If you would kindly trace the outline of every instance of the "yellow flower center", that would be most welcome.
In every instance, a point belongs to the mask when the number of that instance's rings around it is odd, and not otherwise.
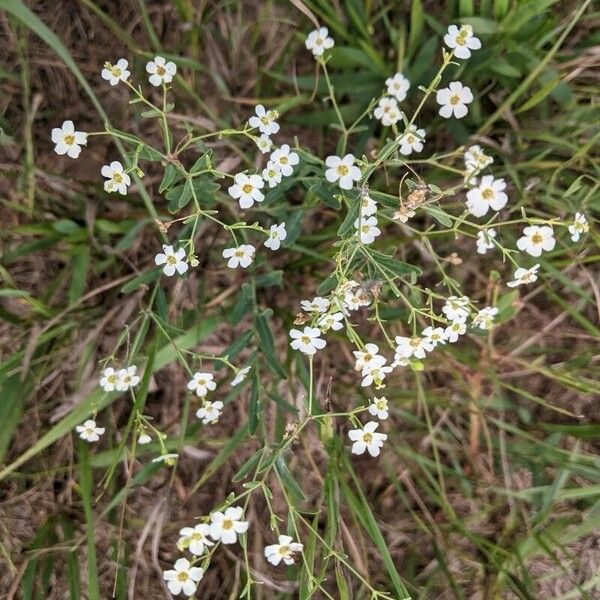
[[[341,165],[337,167],[338,174],[341,176],[345,176],[348,174],[349,170],[347,166],[345,165]]]
[[[416,348],[420,346],[421,341],[420,339],[415,337],[410,340],[409,345],[414,348]]]
[[[166,74],[166,70],[164,67],[160,66],[157,65],[156,73],[160,76],[162,77]]]
[[[289,546],[285,545],[281,545],[283,546],[280,546],[278,551],[281,556],[286,556],[289,552]]]
[[[203,540],[204,537],[202,533],[198,532],[195,532],[190,536],[192,540],[196,541],[200,541]]]
[[[309,344],[311,340],[312,339],[308,336],[303,336],[302,335],[301,340],[304,344]]]
[[[324,41],[323,40],[321,37],[318,37],[316,40],[316,45],[322,45]]]
[[[171,265],[175,265],[177,262],[177,260],[175,256],[173,255],[169,255],[167,258],[167,264]]]
[[[253,185],[249,183],[247,183],[242,186],[242,190],[245,194],[249,194],[251,193],[253,189]]]
[[[288,164],[288,158],[286,156],[282,156],[279,158],[279,162],[282,164]]]
[[[486,188],[482,191],[482,195],[483,199],[487,200],[491,200],[494,196],[494,191],[490,188]]]
[[[182,571],[178,573],[177,578],[180,582],[184,582],[188,580],[189,576],[187,572]]]
[[[233,521],[230,519],[225,519],[222,523],[222,529],[227,530],[229,530],[233,528]]]
[[[451,105],[455,105],[459,104],[460,100],[460,96],[457,94],[452,95],[449,100]]]
[[[531,241],[535,244],[541,244],[543,241],[543,237],[541,234],[537,233],[536,233],[531,237]]]
[[[112,66],[110,69],[111,72],[114,77],[120,77],[122,73],[121,69],[116,66]]]
[[[123,177],[121,173],[115,172],[112,177],[114,181],[114,182],[119,183],[119,184],[123,182]]]
[[[363,233],[368,233],[370,228],[370,226],[368,225],[362,225],[361,229]]]
[[[365,433],[363,436],[363,441],[366,443],[371,443],[373,440],[373,435],[370,433]]]
[[[409,144],[413,144],[415,141],[415,137],[413,135],[409,134],[406,139]]]
[[[65,144],[69,145],[73,145],[75,142],[75,136],[72,134],[67,134],[64,136],[64,140]]]
[[[263,125],[268,125],[269,123],[269,118],[268,120],[267,116],[262,116],[264,117],[260,117],[260,120]]]
[[[238,250],[235,252],[235,256],[240,257],[240,258],[244,256],[244,252],[240,250]]]

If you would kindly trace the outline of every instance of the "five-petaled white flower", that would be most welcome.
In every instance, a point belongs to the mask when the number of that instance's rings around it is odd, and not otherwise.
[[[137,374],[137,367],[134,365],[121,369],[117,373],[117,379],[116,390],[121,392],[126,391],[135,387],[140,383],[140,378]]]
[[[403,155],[409,155],[413,152],[420,153],[423,149],[426,133],[424,129],[417,129],[417,125],[411,124],[403,134],[398,137],[397,141],[400,145],[399,152]]]
[[[466,316],[461,319],[457,319],[452,321],[446,328],[444,332],[446,340],[451,343],[453,343],[457,341],[460,335],[464,335],[466,331]]]
[[[428,339],[417,336],[410,337],[396,336],[395,339],[396,346],[395,351],[398,358],[408,358],[413,357],[421,359],[425,358],[426,352],[431,352],[434,347],[433,343]]]
[[[199,397],[205,397],[209,391],[216,389],[216,384],[214,381],[214,375],[207,372],[196,372],[188,383],[187,388],[191,391],[195,391]]]
[[[99,383],[102,389],[106,392],[112,392],[117,389],[117,385],[119,381],[117,372],[113,367],[109,367],[104,369],[102,376]]]
[[[164,570],[163,577],[171,594],[176,595],[182,593],[189,597],[195,593],[197,588],[197,584],[202,578],[204,574],[204,570],[199,567],[192,567],[189,561],[185,558],[181,558],[176,561],[172,570]]]
[[[51,134],[52,141],[55,145],[54,151],[60,155],[66,154],[75,160],[81,153],[81,146],[87,145],[87,133],[76,131],[72,120],[63,121],[61,128],[53,128]]]
[[[255,253],[255,248],[251,245],[247,244],[243,244],[238,247],[234,247],[225,249],[222,254],[224,258],[229,259],[227,265],[230,268],[236,268],[239,266],[246,268],[251,264]]]
[[[446,340],[444,330],[443,328],[439,327],[429,326],[422,331],[422,337],[435,348],[438,344],[440,345],[444,345]]]
[[[463,25],[459,28],[455,25],[449,25],[447,34],[444,37],[444,42],[448,47],[454,51],[454,56],[461,59],[468,59],[471,55],[471,50],[476,50],[481,48],[481,43],[479,39],[474,36],[472,27],[469,25]]]
[[[83,425],[78,425],[76,428],[80,438],[90,443],[94,442],[99,441],[101,435],[105,433],[105,428],[99,427],[95,424],[97,423],[93,420],[90,419],[85,421]]]
[[[353,352],[355,359],[355,370],[357,371],[361,370],[366,371],[376,366],[383,366],[386,362],[386,358],[379,354],[379,349],[377,345],[373,343],[367,343],[364,348],[364,350],[354,351]]]
[[[582,234],[588,233],[590,228],[586,218],[584,214],[577,212],[575,216],[573,224],[568,226],[568,230],[571,235],[571,240],[574,242],[578,242]]]
[[[262,177],[264,181],[268,183],[269,188],[273,188],[277,186],[281,181],[283,176],[279,165],[270,160],[269,160],[266,165],[262,172]]]
[[[215,512],[210,515],[211,522],[210,527],[210,535],[216,541],[220,541],[224,544],[231,544],[236,543],[238,534],[245,533],[248,529],[249,523],[243,520],[243,507],[229,507],[224,512]]]
[[[535,257],[539,257],[543,251],[550,251],[554,249],[555,244],[554,232],[552,226],[541,226],[534,225],[523,228],[523,236],[517,240],[517,246],[519,250],[524,251]]]
[[[494,323],[495,316],[499,313],[499,309],[495,307],[485,307],[479,311],[477,315],[473,319],[473,326],[479,328],[483,330],[487,330],[491,328]]]
[[[258,128],[261,133],[270,136],[275,134],[279,131],[280,127],[276,120],[279,116],[277,111],[273,110],[269,110],[267,111],[263,105],[260,104],[255,107],[255,115],[251,116],[248,121],[249,126],[253,128]]]
[[[491,228],[490,229],[482,230],[478,232],[476,241],[477,251],[480,254],[486,254],[488,250],[494,249],[495,244],[492,240],[496,237],[497,233],[495,229]]]
[[[495,179],[490,174],[482,177],[478,185],[467,192],[467,201],[466,205],[469,213],[476,217],[481,217],[485,215],[490,208],[496,211],[500,211],[507,203],[508,197],[504,190],[507,188],[504,179]]]
[[[281,246],[281,242],[285,240],[287,236],[287,233],[285,227],[285,222],[280,224],[275,224],[271,225],[265,245],[267,247],[274,251],[278,250]]]
[[[209,547],[214,545],[214,542],[208,537],[210,532],[210,526],[204,522],[196,525],[193,527],[185,527],[181,529],[179,533],[180,537],[176,545],[181,552],[187,548],[194,556],[201,556]]]
[[[354,226],[356,227],[360,237],[360,241],[365,244],[370,244],[374,242],[375,238],[381,234],[381,230],[377,227],[378,223],[377,219],[374,215],[369,217],[355,220]]]
[[[367,195],[366,195],[361,198],[361,214],[363,217],[370,216],[376,214],[377,210],[377,202]]]
[[[165,58],[161,56],[156,56],[153,61],[149,61],[146,65],[146,72],[150,75],[149,82],[154,86],[159,86],[163,83],[170,83],[175,75],[177,70],[176,64],[171,61],[167,62]]]
[[[264,196],[260,189],[264,187],[264,182],[260,175],[256,174],[248,175],[244,173],[239,173],[234,176],[234,184],[228,188],[229,195],[235,199],[239,200],[240,208],[244,209],[253,206],[254,202],[263,202]]]
[[[312,301],[306,300],[301,301],[301,307],[305,312],[323,313],[328,310],[331,302],[327,299],[319,296],[315,296]]]
[[[322,333],[320,329],[307,326],[301,331],[293,328],[290,332],[290,336],[292,340],[290,344],[292,348],[310,356],[315,354],[318,350],[323,349],[326,345],[326,341],[320,337]]]
[[[121,81],[125,82],[129,79],[130,73],[128,69],[128,61],[122,57],[114,65],[108,62],[105,63],[100,76],[105,80],[109,82],[111,86],[115,86]]]
[[[297,153],[292,151],[288,144],[283,144],[281,147],[273,151],[270,156],[270,160],[279,166],[280,169],[283,176],[288,176],[292,175],[294,166],[299,163],[299,157]]]
[[[517,268],[513,276],[515,278],[511,281],[507,282],[507,286],[513,288],[525,284],[534,283],[537,279],[537,273],[539,269],[540,265],[536,264],[529,269],[526,269],[521,267]]]
[[[479,171],[493,163],[494,161],[493,157],[486,155],[479,145],[473,145],[468,148],[464,155],[464,161],[466,170],[470,172]]]
[[[469,87],[463,86],[461,82],[454,81],[449,84],[449,87],[438,90],[436,96],[436,100],[441,107],[438,113],[445,118],[449,118],[454,115],[457,118],[461,118],[467,115],[468,111],[467,105],[473,101],[473,95]]]
[[[268,562],[276,566],[283,560],[285,565],[292,565],[295,561],[295,555],[303,551],[303,544],[296,542],[294,542],[292,536],[283,535],[279,535],[277,544],[266,546],[264,550],[264,554]]]
[[[234,387],[238,385],[243,381],[244,381],[248,374],[251,368],[250,366],[246,366],[239,370],[236,374],[230,385]]]
[[[328,168],[325,172],[325,176],[328,182],[332,183],[337,181],[340,188],[347,190],[353,187],[354,181],[358,181],[361,177],[361,172],[358,166],[354,165],[355,157],[351,154],[346,154],[343,158],[336,156],[327,156],[325,163]]]
[[[325,50],[330,49],[334,46],[334,42],[333,38],[329,37],[329,33],[328,28],[324,27],[319,28],[319,29],[311,31],[306,38],[305,43],[306,48],[312,52],[315,57],[322,56]]]
[[[223,407],[223,402],[219,401],[212,402],[205,400],[203,404],[196,412],[196,417],[201,420],[204,425],[212,424],[217,422],[221,414]]]
[[[363,378],[361,382],[361,387],[367,387],[374,384],[378,389],[386,386],[382,383],[388,373],[392,372],[393,368],[391,366],[383,365],[372,365],[374,366],[364,368],[362,372]]]
[[[166,276],[173,276],[176,272],[180,274],[187,272],[189,266],[185,258],[186,254],[184,248],[179,248],[176,252],[172,245],[163,245],[163,253],[158,253],[155,257],[155,264],[158,266],[164,265],[163,272]]]
[[[261,134],[260,137],[255,137],[253,138],[255,142],[261,153],[265,154],[269,152],[272,148],[273,144],[269,136],[265,134]]]
[[[375,431],[378,427],[379,423],[374,421],[370,421],[364,425],[363,429],[355,429],[348,432],[349,439],[354,442],[351,450],[353,454],[361,455],[367,450],[371,456],[376,457],[380,454],[380,450],[384,442],[387,438],[387,434],[379,433]]]
[[[382,125],[389,126],[396,124],[402,117],[402,113],[399,108],[396,99],[392,97],[384,97],[379,101],[378,105],[374,110],[373,114],[375,118],[381,121]]]
[[[368,412],[379,419],[383,420],[387,419],[389,415],[388,406],[388,402],[387,397],[383,396],[379,398],[374,396],[368,408]]]
[[[317,325],[322,332],[326,332],[330,329],[334,331],[342,330],[344,323],[343,325],[344,316],[342,312],[337,312],[333,313],[322,315],[317,322]]]
[[[104,190],[107,192],[117,192],[123,195],[127,195],[127,189],[131,184],[131,180],[129,174],[125,172],[123,165],[118,161],[113,161],[108,165],[104,165],[101,170],[102,176],[108,179],[104,183]]]
[[[469,314],[469,305],[470,301],[468,297],[464,296],[463,297],[450,296],[447,299],[442,311],[448,320],[453,321],[459,319],[465,319]]]
[[[410,83],[408,79],[401,73],[397,73],[392,77],[388,78],[385,83],[387,87],[387,93],[390,95],[395,97],[398,102],[403,101],[406,97],[408,91],[410,87]]]

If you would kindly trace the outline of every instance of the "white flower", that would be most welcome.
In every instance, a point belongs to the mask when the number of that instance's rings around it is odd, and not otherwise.
[[[409,155],[413,152],[422,152],[426,133],[424,129],[417,129],[417,125],[411,124],[407,129],[397,140],[400,145],[399,152],[403,155]]]
[[[176,272],[180,274],[187,272],[189,266],[185,258],[185,250],[181,248],[175,251],[171,245],[163,245],[163,253],[158,253],[155,257],[155,263],[157,266],[164,265],[163,272],[166,276],[173,276]]]
[[[303,551],[303,544],[297,542],[293,542],[293,538],[286,535],[279,535],[277,544],[266,546],[264,550],[264,554],[268,562],[276,566],[283,560],[284,564],[291,565],[295,563],[295,555]]]
[[[292,338],[291,347],[307,355],[314,355],[318,350],[323,349],[326,345],[326,341],[320,337],[322,333],[320,329],[306,326],[302,331],[293,328],[290,332],[290,337]]]
[[[492,239],[496,237],[497,233],[495,229],[491,228],[490,229],[482,230],[478,232],[476,241],[477,251],[480,254],[486,254],[488,250],[494,249],[495,245]]]
[[[163,83],[170,83],[175,75],[177,70],[175,63],[171,61],[167,62],[165,58],[161,56],[156,56],[153,61],[149,61],[146,65],[146,72],[150,75],[149,82],[154,86],[159,86]]]
[[[458,81],[454,81],[449,84],[449,87],[437,91],[436,100],[441,107],[438,113],[445,118],[449,118],[453,115],[457,118],[461,118],[467,115],[468,111],[467,105],[473,101],[473,95],[469,87],[464,86]]]
[[[364,350],[357,351],[353,351],[355,359],[355,370],[358,371],[360,370],[365,371],[374,367],[378,367],[383,366],[386,362],[386,358],[379,354],[379,349],[377,345],[372,343],[366,343]]]
[[[122,369],[117,372],[117,376],[118,380],[116,386],[117,391],[125,391],[134,387],[138,385],[140,381],[140,378],[137,374],[137,367],[135,365]]]
[[[354,181],[358,181],[361,177],[361,171],[354,163],[356,159],[352,154],[346,154],[343,158],[336,156],[328,156],[325,161],[328,168],[325,173],[326,180],[332,183],[338,181],[339,187],[346,190],[353,188]]]
[[[236,543],[238,534],[245,533],[248,529],[249,523],[241,520],[243,517],[243,507],[230,507],[226,509],[225,513],[217,512],[211,514],[210,535],[216,541],[220,541],[224,544],[231,544]]]
[[[281,182],[282,178],[282,173],[279,165],[270,160],[265,167],[262,172],[262,178],[269,186],[269,188],[274,188]]]
[[[499,309],[495,307],[485,307],[479,311],[477,315],[473,318],[473,326],[478,327],[483,330],[490,329],[494,323],[495,316],[499,313]]]
[[[361,242],[365,244],[370,244],[374,242],[375,238],[381,234],[381,230],[377,226],[378,222],[376,216],[372,216],[362,219],[356,219],[354,225],[357,229],[357,231],[360,235]]]
[[[187,388],[191,391],[195,391],[198,397],[205,397],[209,391],[216,389],[216,384],[214,381],[214,375],[207,372],[196,372],[188,383]]]
[[[473,145],[466,150],[464,157],[465,166],[466,170],[472,172],[481,170],[493,163],[494,159],[483,152],[482,148],[478,145]]]
[[[87,145],[87,133],[75,131],[73,121],[68,120],[63,122],[61,128],[53,128],[51,134],[52,141],[55,145],[54,151],[60,155],[66,154],[75,160],[80,154],[82,145]]]
[[[393,368],[391,366],[379,365],[373,365],[368,367],[364,367],[362,374],[363,378],[361,382],[361,387],[366,387],[374,384],[378,388],[384,387],[383,381],[388,373],[392,372]]]
[[[466,331],[466,327],[465,318],[461,319],[457,319],[451,322],[446,328],[444,332],[446,340],[451,343],[453,343],[457,341],[460,335],[463,335]]]
[[[177,595],[182,592],[189,597],[195,593],[197,588],[197,584],[202,578],[204,574],[204,570],[199,567],[192,567],[189,561],[184,558],[180,558],[175,562],[173,570],[164,570],[163,577],[171,594]]]
[[[279,250],[282,241],[286,239],[287,235],[285,227],[285,222],[277,225],[274,224],[270,226],[270,228],[267,240],[265,242],[265,246],[269,248],[273,251]]]
[[[410,87],[410,83],[408,79],[404,77],[403,73],[397,73],[392,77],[388,78],[385,83],[387,87],[387,93],[390,95],[395,97],[398,102],[402,101],[406,98],[407,92]]]
[[[301,306],[304,311],[309,312],[323,313],[327,311],[330,305],[330,301],[328,299],[318,296],[314,297],[312,301],[305,300],[301,301]]]
[[[141,432],[139,436],[137,442],[137,443],[141,445],[145,445],[151,442],[152,440],[151,436],[145,432]]]
[[[265,134],[261,134],[261,136],[253,138],[255,142],[261,153],[265,154],[269,152],[272,148],[273,144],[269,136]]]
[[[435,348],[438,344],[443,345],[445,344],[445,336],[444,329],[440,327],[435,327],[429,326],[422,331],[422,337]]]
[[[374,397],[371,402],[368,408],[368,412],[379,419],[383,420],[387,419],[389,415],[388,408],[388,399],[384,396],[380,398]]]
[[[264,187],[264,182],[260,175],[254,174],[249,176],[244,173],[239,173],[234,176],[234,184],[228,188],[229,195],[235,199],[239,200],[240,208],[244,209],[253,206],[254,202],[263,202],[264,196],[260,189]]]
[[[555,243],[553,228],[550,226],[541,226],[534,225],[523,228],[523,236],[517,240],[517,246],[519,250],[524,251],[535,257],[539,257],[543,251],[550,251],[554,249]]]
[[[217,422],[221,414],[223,407],[223,402],[219,401],[212,402],[205,400],[201,408],[198,409],[196,413],[196,417],[201,420],[204,425],[212,424]]]
[[[109,367],[104,369],[103,374],[101,378],[99,383],[102,389],[106,392],[112,392],[116,390],[119,380],[118,375],[114,368]]]
[[[444,37],[444,42],[448,47],[454,51],[454,56],[461,59],[468,59],[471,55],[471,50],[476,50],[481,48],[481,43],[479,39],[474,36],[472,27],[469,25],[463,25],[459,28],[455,25],[450,25],[447,33]]]
[[[574,223],[568,226],[568,230],[571,235],[571,240],[574,242],[578,242],[580,238],[581,234],[585,234],[588,233],[590,228],[586,218],[582,213],[577,212],[574,219]]]
[[[104,67],[101,73],[101,77],[109,82],[111,86],[115,86],[121,81],[126,82],[130,76],[130,72],[128,69],[128,61],[121,57],[114,66],[108,62],[104,63]]]
[[[195,524],[195,527],[185,527],[181,529],[179,533],[180,537],[176,545],[181,552],[187,548],[194,556],[201,556],[209,547],[215,544],[209,539],[210,529],[210,525],[205,523]]]
[[[279,131],[280,127],[276,120],[279,116],[277,111],[271,110],[267,111],[263,105],[260,104],[255,107],[255,115],[251,116],[248,122],[249,126],[253,128],[258,128],[261,133],[270,136],[277,133]]]
[[[387,438],[387,434],[378,433],[375,431],[380,424],[374,421],[370,421],[361,429],[350,430],[348,433],[350,440],[354,442],[351,450],[353,454],[361,455],[367,450],[371,456],[376,457],[380,454],[380,450],[384,442]]]
[[[342,330],[344,323],[343,325],[344,316],[342,312],[335,312],[337,313],[323,315],[317,322],[317,325],[322,332],[326,332],[330,329],[334,331]]]
[[[238,371],[235,376],[230,385],[234,387],[238,385],[243,381],[244,381],[248,374],[251,368],[250,366],[246,366]]]
[[[453,321],[459,319],[465,319],[469,314],[469,305],[470,301],[468,297],[464,296],[462,297],[450,296],[446,301],[442,311],[448,320]]]
[[[516,287],[520,285],[527,284],[537,281],[537,272],[540,266],[539,264],[535,264],[534,266],[529,269],[521,268],[522,267],[517,268],[513,276],[515,278],[511,281],[507,282],[507,286],[512,288]]]
[[[108,165],[104,165],[101,170],[102,176],[108,179],[104,183],[104,190],[107,192],[117,192],[123,195],[127,195],[127,189],[131,184],[131,180],[129,174],[125,172],[123,165],[118,161],[113,161]]]
[[[229,259],[227,265],[230,268],[236,268],[239,266],[246,268],[251,264],[255,253],[255,248],[251,245],[247,244],[243,244],[236,248],[234,247],[225,249],[222,254],[224,258]]]
[[[80,438],[90,443],[93,442],[99,441],[101,435],[105,433],[105,428],[99,427],[97,426],[95,421],[90,419],[85,421],[83,425],[76,426],[76,430],[79,434]]]
[[[293,167],[299,163],[299,157],[296,152],[292,152],[290,147],[288,144],[284,144],[279,148],[272,152],[269,159],[279,166],[282,174],[287,177],[293,174]]]
[[[390,126],[398,122],[402,117],[402,113],[399,109],[396,98],[384,97],[379,102],[373,113],[374,117],[379,120],[385,126]]]
[[[322,26],[321,28],[311,31],[306,38],[305,43],[306,48],[312,52],[315,57],[322,56],[325,50],[330,49],[334,46],[334,40],[329,36],[328,28]]]
[[[507,203],[508,197],[504,191],[506,187],[505,179],[495,179],[490,174],[482,177],[478,186],[471,189],[467,192],[467,201],[466,205],[469,213],[476,217],[481,217],[485,215],[490,208],[496,211],[500,211]]]
[[[397,358],[403,358],[407,359],[413,357],[421,359],[425,358],[426,352],[431,352],[434,347],[433,343],[428,339],[416,336],[412,337],[396,336],[395,339],[396,346],[395,350]]]
[[[369,196],[363,196],[361,199],[361,214],[363,217],[370,216],[376,214],[377,210],[377,202]]]

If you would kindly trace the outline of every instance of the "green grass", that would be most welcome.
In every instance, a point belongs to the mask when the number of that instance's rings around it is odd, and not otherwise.
[[[532,599],[544,597],[593,599],[600,589],[591,551],[600,523],[598,382],[600,165],[597,155],[600,110],[594,102],[595,82],[588,57],[600,39],[593,26],[600,16],[589,0],[571,9],[555,1],[360,2],[220,3],[201,9],[189,1],[124,3],[122,13],[87,0],[73,6],[75,27],[54,32],[54,17],[17,1],[0,0],[12,45],[0,75],[16,102],[0,119],[0,141],[9,151],[8,187],[0,198],[12,225],[2,232],[0,311],[6,348],[0,360],[0,481],[6,486],[0,506],[0,551],[10,565],[1,585],[23,599],[127,597],[136,572],[134,597],[165,598],[158,569],[171,568],[178,529],[214,509],[234,492],[253,514],[247,544],[221,556],[208,570],[196,597],[415,599],[484,597]],[[592,230],[577,246],[561,242],[540,260],[543,273],[535,286],[512,291],[500,286],[494,273],[511,270],[500,258],[478,257],[459,214],[463,196],[445,195],[409,228],[396,229],[336,267],[334,241],[353,230],[352,198],[342,203],[315,180],[318,159],[348,147],[358,156],[387,141],[373,119],[351,126],[380,92],[386,77],[401,68],[412,82],[407,115],[418,106],[418,86],[428,86],[439,67],[440,35],[453,22],[472,24],[485,47],[451,74],[479,92],[466,120],[442,122],[429,101],[416,121],[427,125],[428,147],[436,157],[474,140],[494,150],[493,174],[509,181],[511,218],[571,218],[577,210],[586,213]],[[397,298],[423,305],[426,295],[411,284],[443,293],[440,281],[458,281],[483,303],[501,307],[496,331],[438,351],[422,372],[409,370],[386,387],[393,415],[385,451],[377,462],[350,457],[342,419],[325,413],[350,413],[367,399],[343,351],[344,337],[328,335],[327,357],[309,361],[288,349],[287,335],[301,300],[332,289],[342,267],[383,282],[381,320],[392,327],[420,318]],[[145,61],[157,51],[178,62],[174,112],[168,121],[178,137],[211,135],[195,118],[201,115],[219,129],[237,128],[259,100],[281,112],[282,131],[292,131],[304,150],[302,182],[273,196],[251,219],[288,223],[284,254],[237,278],[220,268],[223,237],[212,221],[174,224],[166,235],[153,222],[185,216],[199,199],[228,223],[235,219],[210,177],[197,189],[192,175],[225,157],[239,161],[229,172],[253,167],[255,153],[226,134],[208,155],[205,137],[183,154],[186,174],[167,169],[160,133],[151,133],[147,145],[131,153],[129,141],[146,137],[152,126],[119,96],[109,96],[98,75],[103,61],[126,55],[141,78]],[[123,203],[103,193],[99,174],[63,170],[47,139],[51,128],[71,114],[113,134],[111,142],[92,141],[86,153],[101,164],[103,150],[147,171]],[[184,394],[187,360],[205,347],[223,360],[255,366],[246,383],[220,394],[228,412],[216,433],[198,423],[190,396]],[[148,266],[161,242],[192,235],[198,240],[200,265],[193,288],[175,289]],[[96,387],[100,364],[115,349],[146,372],[135,398],[103,393]],[[321,100],[329,94],[327,80],[306,55],[303,39],[312,26],[307,13],[329,28],[337,43],[327,69],[339,106]],[[302,540],[306,549],[297,566],[275,572],[261,561],[262,544],[273,543],[272,524]],[[424,160],[426,153],[407,162],[421,180],[446,190],[458,184],[449,159]],[[48,100],[37,113],[31,106],[44,86],[45,63],[57,69],[54,77],[82,91],[70,107],[60,106],[60,91],[48,91]],[[370,182],[382,206],[395,207],[401,170],[392,164]],[[95,413],[108,430],[100,445],[89,447],[75,438],[73,428]],[[136,447],[134,431],[143,412],[167,438]],[[150,461],[163,451],[181,454],[171,471]],[[77,36],[90,23],[110,49]],[[364,326],[368,341],[383,337],[375,318]],[[455,268],[444,259],[457,250],[464,264]],[[42,489],[42,509],[25,492]],[[123,18],[129,11],[140,19],[135,29]],[[519,231],[507,230],[507,245],[513,246]],[[266,577],[282,585],[249,585]],[[83,57],[97,57],[93,71]]]

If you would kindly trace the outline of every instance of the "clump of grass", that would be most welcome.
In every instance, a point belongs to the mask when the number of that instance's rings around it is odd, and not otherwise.
[[[572,10],[553,3],[459,2],[452,6],[309,2],[284,6],[249,2],[200,11],[187,2],[126,4],[105,11],[92,1],[51,11],[0,0],[9,47],[1,75],[13,101],[0,125],[7,156],[3,211],[12,226],[3,233],[1,310],[4,347],[0,369],[0,478],[2,482],[0,549],[7,566],[1,582],[9,597],[165,598],[162,572],[182,554],[176,548],[179,530],[236,498],[252,528],[240,547],[215,551],[198,591],[214,597],[592,598],[597,594],[598,466],[598,369],[594,349],[599,336],[598,231],[597,111],[591,101],[595,18],[588,2]],[[355,270],[379,309],[356,330],[363,340],[382,339],[382,328],[400,335],[400,323],[417,323],[428,293],[440,294],[440,283],[467,287],[473,300],[500,307],[500,328],[443,349],[389,379],[385,392],[392,413],[384,451],[378,461],[349,457],[343,416],[358,419],[368,398],[353,372],[354,358],[340,334],[328,335],[328,349],[309,361],[287,349],[300,299],[329,293],[349,270]],[[473,26],[484,47],[454,73],[478,93],[467,119],[441,124],[433,105],[422,109],[432,158],[391,159],[369,184],[385,207],[427,187],[428,207],[375,242],[352,254],[353,202],[315,184],[318,158],[347,150],[375,164],[389,134],[373,119],[356,120],[372,108],[389,74],[403,70],[415,90],[434,81],[441,36],[453,21]],[[259,101],[279,112],[281,126],[297,136],[306,186],[287,190],[263,211],[287,223],[286,250],[242,277],[219,263],[227,232],[211,219],[212,178],[186,198],[199,211],[195,220],[184,222],[186,189],[173,158],[176,140],[195,140],[178,158],[186,173],[238,172],[254,165],[256,151],[232,139]],[[462,196],[436,192],[463,188],[462,171],[450,155],[457,146],[476,141],[495,155],[494,176],[506,178],[511,196],[511,219],[567,220],[581,210],[592,228],[576,247],[561,242],[539,260],[544,276],[524,292],[500,287],[509,269],[497,256],[477,257],[462,216]],[[103,62],[125,54],[138,70],[158,52],[178,63],[172,111],[160,97],[146,118],[99,82]],[[195,399],[186,390],[190,357],[211,356],[219,380],[230,365],[254,364],[245,383],[217,394],[227,406],[218,424],[203,428],[193,417]],[[89,167],[67,168],[52,155],[47,132],[64,117],[111,134],[89,145]],[[168,286],[156,270],[144,268],[166,239],[192,240],[188,250],[199,262],[185,281]],[[107,358],[125,356],[144,373],[131,398],[101,392],[96,383]],[[274,537],[273,524],[303,542],[303,554],[291,570],[272,570],[261,556]],[[143,167],[144,177],[131,170],[135,192],[122,199],[104,193],[97,173],[118,152],[123,164]],[[302,45],[312,17],[337,40],[324,72]],[[95,414],[108,432],[94,450],[75,437],[74,428]],[[505,227],[503,244],[514,249],[520,227]],[[178,454],[177,466],[167,469],[152,457]],[[216,202],[230,225],[236,218],[220,197]],[[392,303],[394,285],[413,309]],[[413,114],[423,93],[408,98],[406,114]],[[152,434],[151,444],[137,444],[140,428]],[[410,265],[419,265],[419,290],[410,278]],[[391,263],[389,245],[399,248]],[[330,246],[341,234],[344,246]]]

